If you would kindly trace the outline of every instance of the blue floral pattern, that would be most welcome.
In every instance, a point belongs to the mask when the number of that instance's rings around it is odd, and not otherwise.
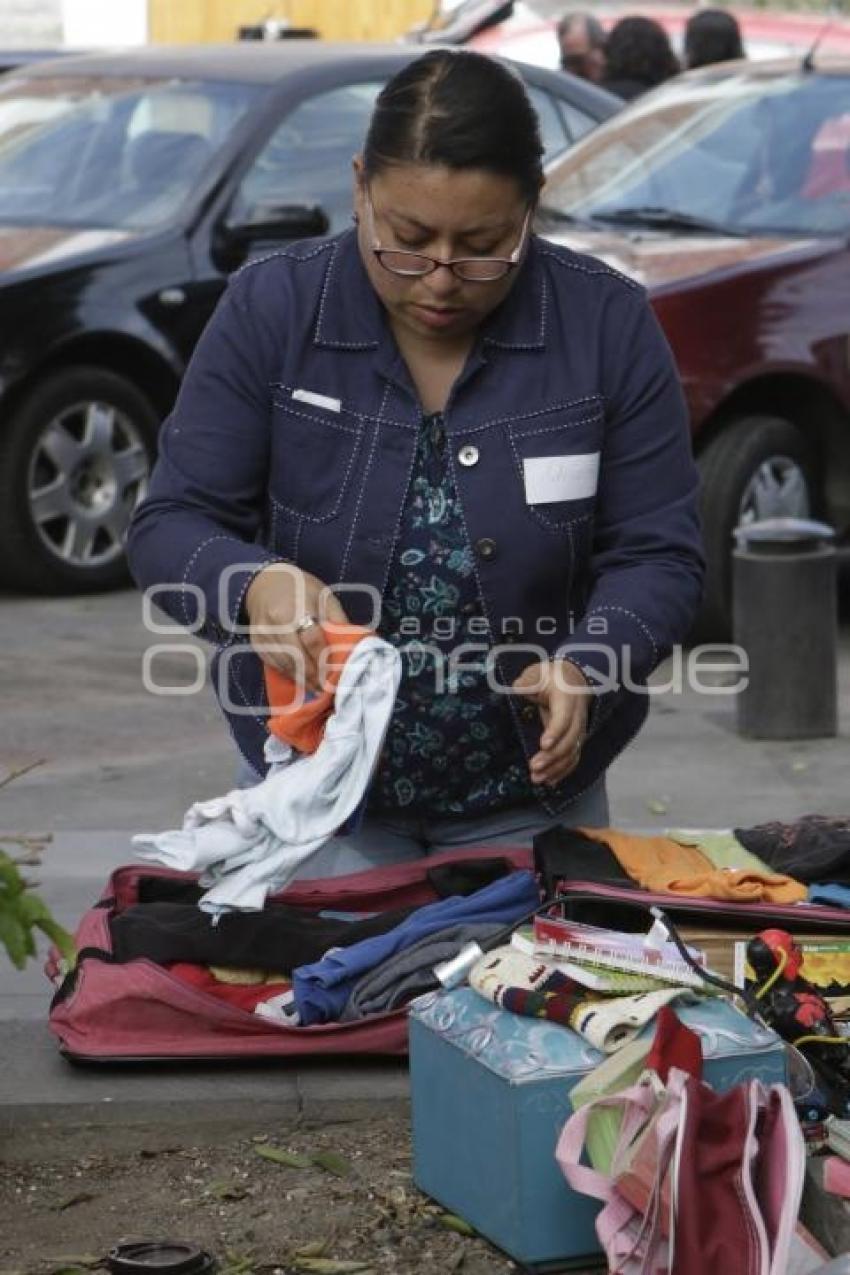
[[[481,605],[460,506],[445,455],[445,427],[440,413],[423,418],[411,479],[382,608],[379,634],[399,649],[402,659],[402,680],[389,731],[370,796],[370,808],[445,817],[472,816],[536,799],[507,700],[488,685],[483,652],[477,656],[479,668],[465,658],[462,671],[450,669],[449,654],[462,642],[484,643]]]

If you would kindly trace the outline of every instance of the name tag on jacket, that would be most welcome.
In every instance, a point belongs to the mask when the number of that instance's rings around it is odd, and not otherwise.
[[[524,458],[523,465],[526,502],[531,505],[586,499],[595,495],[597,489],[600,458],[600,452],[573,455]]]
[[[341,412],[341,400],[314,392],[303,388],[295,388],[292,393],[291,399],[324,408],[337,413]]]

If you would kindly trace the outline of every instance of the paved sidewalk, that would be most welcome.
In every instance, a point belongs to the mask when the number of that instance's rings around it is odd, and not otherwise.
[[[45,1023],[51,990],[38,961],[21,972],[10,970],[3,957],[0,963],[0,1157],[33,1157],[60,1133],[73,1139],[75,1154],[84,1146],[104,1148],[120,1141],[130,1126],[152,1146],[171,1140],[243,1136],[253,1128],[261,1132],[274,1123],[316,1122],[326,1119],[356,1119],[391,1104],[406,1106],[408,1090],[406,1061],[391,1059],[249,1064],[77,1066],[63,1060]],[[56,833],[38,869],[28,869],[40,882],[40,893],[61,923],[72,929],[82,913],[99,894],[111,869],[134,860],[129,832]]]
[[[228,735],[206,696],[179,702],[143,696],[139,684],[139,661],[150,636],[140,632],[132,593],[97,599],[59,600],[2,599],[0,613],[0,679],[4,686],[5,743],[0,749],[0,773],[43,755],[48,762],[0,791],[0,833],[53,832],[39,867],[29,870],[60,921],[70,928],[98,894],[111,868],[132,860],[131,832],[175,825],[188,802],[228,787],[234,766]],[[191,1131],[260,1128],[272,1118],[349,1119],[407,1097],[407,1067],[397,1062],[298,1063],[252,1067],[191,1067],[74,1068],[60,1058],[44,1023],[51,990],[35,962],[19,974],[0,957],[0,1153],[33,1154],[44,1132],[119,1138],[122,1127]],[[841,653],[839,738],[801,743],[747,741],[736,735],[733,699],[723,695],[700,695],[690,690],[656,699],[646,730],[609,772],[613,824],[638,830],[743,825],[771,818],[790,819],[809,812],[848,814],[850,759],[850,632],[844,630]]]

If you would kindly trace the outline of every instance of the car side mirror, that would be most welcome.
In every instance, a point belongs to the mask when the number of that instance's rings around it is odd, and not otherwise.
[[[255,245],[327,234],[330,228],[330,221],[324,210],[317,204],[289,204],[263,203],[255,206],[244,219],[225,221],[219,229],[218,245],[231,260],[244,258]]]

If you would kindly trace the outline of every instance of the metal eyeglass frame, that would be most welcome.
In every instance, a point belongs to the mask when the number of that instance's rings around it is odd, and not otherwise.
[[[463,257],[446,260],[405,249],[381,247],[377,236],[371,194],[367,188],[365,196],[372,242],[372,251],[381,266],[390,273],[398,277],[409,278],[420,278],[428,276],[441,266],[447,267],[454,276],[465,282],[482,283],[497,282],[506,277],[519,263],[524,247],[533,210],[532,206],[528,207],[522,226],[519,242],[509,257]],[[502,273],[488,277],[473,277],[460,273],[458,269],[468,263],[497,263],[505,267]],[[386,253],[413,258],[427,264],[424,270],[399,270],[387,264],[383,258]]]

